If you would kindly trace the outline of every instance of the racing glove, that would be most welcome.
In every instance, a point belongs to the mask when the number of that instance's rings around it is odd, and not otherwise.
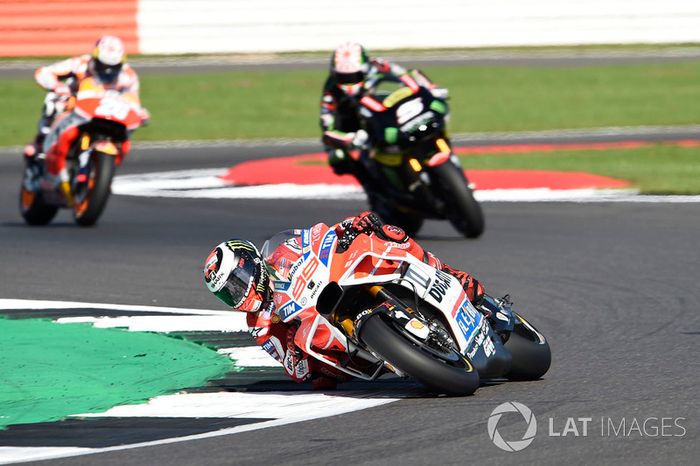
[[[352,147],[356,149],[360,149],[360,150],[368,148],[369,138],[369,134],[364,129],[360,129],[353,133],[348,133],[352,135]]]
[[[63,83],[60,83],[51,91],[61,98],[67,98],[71,96],[72,92],[70,86],[67,85]]]
[[[401,243],[408,241],[409,237],[404,230],[397,226],[385,224],[377,214],[371,211],[365,211],[355,217],[349,218],[340,223],[342,233],[339,233],[340,238],[338,244],[338,248],[341,252],[346,249],[358,235],[363,233],[368,235],[375,234],[383,240]]]
[[[333,130],[326,131],[323,133],[322,142],[329,148],[339,148],[345,150],[364,149],[368,147],[369,141],[369,134],[364,129],[360,129],[354,132],[344,132]]]

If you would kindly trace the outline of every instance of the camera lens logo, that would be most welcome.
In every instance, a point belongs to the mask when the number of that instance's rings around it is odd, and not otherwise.
[[[537,431],[537,424],[536,419],[531,410],[523,404],[518,402],[507,402],[498,406],[494,409],[489,417],[487,425],[487,430],[490,438],[497,447],[508,452],[515,452],[525,449],[533,440]],[[503,413],[516,412],[522,415],[527,424],[527,428],[521,440],[508,441],[504,440],[496,428]]]

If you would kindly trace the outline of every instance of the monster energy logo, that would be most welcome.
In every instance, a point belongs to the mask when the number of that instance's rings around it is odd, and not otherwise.
[[[253,252],[257,252],[254,246],[247,242],[239,240],[231,240],[226,242],[226,244],[230,250],[234,252],[239,249],[247,250]]]

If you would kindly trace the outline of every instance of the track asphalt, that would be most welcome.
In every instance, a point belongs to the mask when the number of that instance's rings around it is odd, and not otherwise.
[[[700,410],[697,402],[700,368],[697,357],[700,352],[700,265],[697,242],[700,233],[700,204],[613,204],[485,203],[486,233],[476,241],[462,240],[447,223],[429,221],[417,239],[427,248],[453,265],[474,273],[494,295],[510,293],[518,308],[549,338],[553,353],[552,368],[542,381],[484,386],[474,396],[462,398],[420,396],[353,413],[223,437],[47,461],[51,465],[196,464],[323,464],[342,462],[357,464],[501,464],[505,463],[572,464],[691,464],[700,452]],[[67,212],[61,212],[52,226],[31,229],[23,224],[15,206],[22,165],[18,157],[0,157],[0,297],[65,300],[211,308],[217,304],[200,282],[200,265],[212,246],[229,237],[246,237],[260,244],[267,236],[285,228],[335,221],[366,208],[361,201],[298,201],[165,199],[113,196],[98,226],[86,230],[74,226]],[[137,149],[121,169],[120,174],[193,168],[223,168],[246,160],[299,153],[299,146],[221,147],[195,149]],[[517,453],[502,452],[489,440],[486,423],[493,408],[510,400],[528,405],[538,420],[538,432],[531,446]],[[498,424],[504,437],[519,438],[526,429],[521,417],[506,414]],[[579,436],[562,435],[570,417],[575,419]],[[591,418],[585,438],[578,418]],[[616,435],[606,428],[611,423],[618,431],[623,418],[627,427]],[[644,432],[630,428],[649,419]],[[660,428],[675,422],[684,427],[664,430]]]

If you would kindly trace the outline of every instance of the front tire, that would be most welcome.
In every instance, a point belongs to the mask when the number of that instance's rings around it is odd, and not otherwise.
[[[425,219],[420,215],[415,213],[402,211],[379,202],[371,202],[370,206],[372,210],[380,216],[384,223],[398,226],[404,230],[411,237],[415,236],[422,226]]]
[[[443,195],[443,199],[447,205],[447,217],[454,227],[467,238],[477,238],[484,232],[485,224],[483,213],[481,207],[474,197],[468,181],[461,168],[447,162],[433,168],[432,173],[435,183]]]
[[[504,346],[512,354],[512,360],[511,367],[506,377],[511,380],[536,380],[541,378],[548,370],[551,364],[551,350],[544,336],[520,315],[516,314],[516,323],[513,330]]]
[[[115,169],[115,158],[111,156],[96,152],[92,154],[89,163],[90,165],[88,179],[85,186],[82,188],[82,192],[76,193],[74,204],[74,218],[77,224],[81,226],[91,226],[95,224],[102,213],[105,207],[111,191],[111,184]]]
[[[470,395],[479,387],[479,375],[469,360],[455,352],[457,357],[455,362],[439,359],[435,354],[424,349],[401,334],[382,318],[381,314],[375,314],[367,319],[362,325],[359,332],[359,339],[383,359],[403,372],[437,392],[453,395]]]

